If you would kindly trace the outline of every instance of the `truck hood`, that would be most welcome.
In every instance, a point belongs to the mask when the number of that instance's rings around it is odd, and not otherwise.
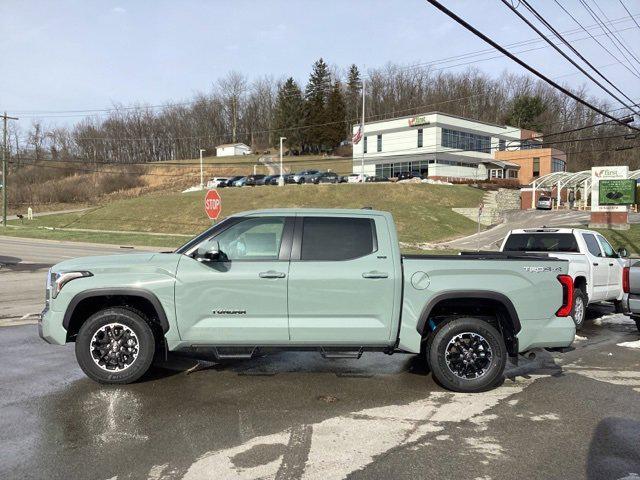
[[[52,270],[58,272],[64,271],[85,270],[93,273],[102,272],[127,271],[139,269],[158,268],[175,272],[175,268],[181,255],[172,253],[139,253],[135,254],[119,254],[100,256],[92,256],[75,258],[61,262],[53,266]]]

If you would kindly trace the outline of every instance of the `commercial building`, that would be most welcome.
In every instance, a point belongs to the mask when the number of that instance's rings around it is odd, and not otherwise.
[[[524,158],[535,158],[527,151],[541,148],[539,136],[533,132],[513,127],[488,123],[439,112],[422,114],[366,123],[361,140],[353,146],[353,172],[394,178],[401,172],[415,172],[433,179],[468,179],[477,180],[494,179],[517,180],[520,184],[529,183],[520,181],[520,169],[527,168],[526,177],[530,176],[529,167],[520,154],[526,152]],[[496,155],[503,153],[516,153],[509,158]],[[564,156],[549,154],[553,158],[565,161]],[[354,136],[361,126],[355,124],[353,130]],[[546,153],[542,162],[546,170]]]
[[[233,143],[231,144],[224,144],[216,146],[216,156],[234,156],[250,154],[252,149],[247,145],[243,143]]]
[[[518,164],[520,166],[518,180],[521,185],[527,185],[534,181],[535,179],[550,173],[566,171],[566,155],[563,151],[552,148],[538,148],[536,149],[509,151],[497,151],[494,155],[497,160]]]

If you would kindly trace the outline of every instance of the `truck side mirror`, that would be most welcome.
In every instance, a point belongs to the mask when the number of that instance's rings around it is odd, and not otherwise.
[[[221,253],[218,241],[210,239],[202,243],[198,248],[195,256],[196,260],[201,261],[215,261],[219,259]]]
[[[621,258],[625,258],[629,256],[628,252],[625,247],[620,247],[617,252],[618,254]]]

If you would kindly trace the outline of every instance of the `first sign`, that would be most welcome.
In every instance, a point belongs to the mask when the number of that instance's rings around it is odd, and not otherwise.
[[[205,199],[204,204],[206,213],[210,219],[215,220],[218,218],[221,212],[221,198],[216,190],[208,190]]]

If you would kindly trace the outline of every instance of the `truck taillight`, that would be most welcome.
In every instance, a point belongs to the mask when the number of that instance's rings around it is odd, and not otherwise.
[[[630,293],[630,267],[624,267],[623,269],[622,284],[623,292],[626,293]]]
[[[556,317],[566,317],[571,315],[573,307],[574,295],[574,289],[573,280],[571,276],[567,275],[560,275],[557,277],[563,288],[563,302],[561,307],[556,313]]]

